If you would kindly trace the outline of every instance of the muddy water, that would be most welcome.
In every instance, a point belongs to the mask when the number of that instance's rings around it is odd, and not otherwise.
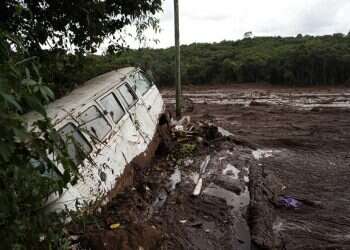
[[[319,107],[320,108],[350,108],[350,92],[344,89],[338,90],[331,90],[335,93],[324,92],[302,93],[296,93],[302,90],[289,89],[266,91],[260,86],[256,89],[251,89],[246,91],[230,89],[227,88],[214,90],[216,92],[203,90],[196,91],[190,90],[185,92],[184,96],[191,99],[192,102],[196,104],[208,104],[231,105],[240,105],[248,108],[251,105],[285,105],[308,110]],[[172,92],[164,92],[164,99],[166,103],[174,105],[175,101],[172,96]]]

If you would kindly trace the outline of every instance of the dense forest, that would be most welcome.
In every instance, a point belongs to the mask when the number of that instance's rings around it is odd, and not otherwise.
[[[348,83],[350,79],[350,35],[336,34],[316,37],[311,36],[283,37],[263,37],[247,38],[237,41],[223,41],[219,43],[198,43],[181,46],[181,52],[182,80],[184,84],[207,84],[241,82],[266,82],[289,85],[299,84],[304,85],[331,85]],[[46,80],[60,85],[54,85],[55,92],[61,94],[66,90],[98,74],[120,67],[129,65],[138,66],[151,71],[156,83],[161,86],[174,84],[174,63],[175,49],[171,47],[166,49],[153,49],[125,50],[113,55],[98,56],[94,55],[86,56],[64,55],[56,52],[56,60],[51,60],[52,52],[42,58],[46,67]]]

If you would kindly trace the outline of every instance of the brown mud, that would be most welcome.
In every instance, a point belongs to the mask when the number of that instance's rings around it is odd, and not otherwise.
[[[247,211],[249,203],[249,192],[244,178],[249,178],[249,169],[253,162],[250,148],[236,144],[233,138],[222,135],[215,126],[204,123],[187,121],[183,124],[180,130],[175,129],[176,125],[172,126],[172,135],[161,133],[162,141],[159,146],[152,161],[148,159],[141,160],[142,156],[136,158],[127,168],[133,167],[132,175],[126,175],[128,184],[122,188],[102,210],[80,218],[74,218],[68,229],[75,241],[74,249],[251,249],[251,242],[249,228],[247,224]],[[203,183],[200,195],[194,197],[193,192],[200,178]],[[202,163],[209,159],[208,163],[204,168]],[[231,165],[235,161],[235,166]]]
[[[350,172],[350,88],[280,88],[269,85],[227,85],[220,88],[190,88],[183,92],[193,103],[191,115],[193,119],[203,120],[207,119],[233,133],[235,138],[242,138],[262,150],[272,150],[273,153],[262,156],[251,170],[251,191],[252,196],[251,213],[251,225],[253,233],[253,240],[268,248],[285,249],[350,249],[350,194],[349,190]],[[271,193],[275,195],[289,195],[301,201],[303,205],[297,209],[289,209],[276,205]],[[271,173],[282,183],[283,188],[272,188],[275,192],[267,191],[270,187],[276,185],[277,180],[272,184],[263,177]],[[168,103],[172,103],[171,92],[164,91],[164,95]]]

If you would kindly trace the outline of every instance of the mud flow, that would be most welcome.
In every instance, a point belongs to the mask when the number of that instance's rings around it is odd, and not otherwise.
[[[229,85],[214,89],[191,87],[184,91],[184,116],[182,120],[162,123],[150,151],[134,160],[128,167],[121,186],[117,188],[110,202],[105,206],[73,219],[68,228],[72,241],[72,248],[79,249],[350,249],[350,194],[348,186],[350,178],[350,90],[337,88],[332,89],[310,88],[279,88],[263,85]],[[163,95],[169,111],[173,113],[174,92],[164,90]]]

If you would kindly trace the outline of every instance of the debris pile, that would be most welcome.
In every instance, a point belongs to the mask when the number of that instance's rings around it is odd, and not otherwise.
[[[250,249],[251,245],[250,233],[247,221],[247,214],[250,196],[248,187],[250,167],[256,163],[252,155],[252,148],[236,143],[236,139],[232,133],[209,123],[200,121],[192,122],[188,115],[179,121],[172,120],[167,127],[169,128],[168,134],[161,133],[163,138],[151,163],[143,166],[140,162],[133,164],[135,174],[132,185],[123,192],[116,195],[105,207],[93,213],[82,216],[73,217],[69,229],[70,234],[75,236],[76,249],[162,249]]]

